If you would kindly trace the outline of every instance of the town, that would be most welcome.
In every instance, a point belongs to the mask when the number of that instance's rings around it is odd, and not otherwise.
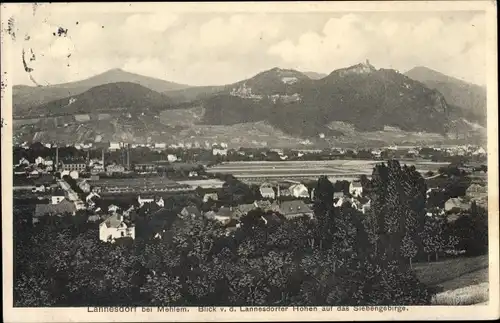
[[[362,214],[368,213],[371,205],[368,183],[375,165],[389,159],[397,159],[408,165],[414,165],[427,181],[427,216],[446,215],[449,222],[456,220],[459,214],[470,210],[472,203],[487,208],[487,184],[486,151],[481,146],[457,146],[444,148],[428,147],[389,147],[370,150],[363,149],[298,150],[229,148],[226,143],[213,143],[209,149],[180,144],[168,146],[164,144],[136,145],[115,142],[105,143],[84,143],[62,146],[36,142],[31,144],[25,143],[14,147],[14,168],[13,172],[14,208],[31,212],[33,225],[43,225],[55,217],[78,215],[99,226],[99,240],[114,243],[117,239],[128,238],[135,239],[137,235],[161,238],[167,223],[173,223],[171,217],[184,218],[204,218],[217,221],[225,227],[225,234],[231,234],[240,226],[242,217],[259,208],[264,214],[261,219],[266,223],[275,221],[279,222],[303,216],[314,218],[313,204],[316,184],[320,177],[325,177],[333,183],[334,191],[332,203],[337,208],[347,203]]]

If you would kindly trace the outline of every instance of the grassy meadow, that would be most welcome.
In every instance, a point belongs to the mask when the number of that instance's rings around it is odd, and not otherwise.
[[[443,261],[417,264],[415,266],[416,273],[420,280],[428,285],[440,288],[441,292],[436,295],[433,299],[433,305],[464,305],[483,304],[488,301],[489,294],[488,273],[488,255],[478,256],[477,257],[448,259]]]

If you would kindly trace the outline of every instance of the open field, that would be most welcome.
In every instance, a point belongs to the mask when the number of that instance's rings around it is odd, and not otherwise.
[[[437,133],[415,132],[404,131],[395,127],[385,126],[383,130],[377,131],[363,132],[356,130],[352,124],[339,121],[333,121],[327,125],[330,129],[342,132],[343,136],[339,136],[329,139],[330,142],[339,145],[343,143],[355,143],[362,146],[366,143],[373,143],[377,142],[382,143],[396,144],[404,142],[417,144],[430,143],[438,143],[446,141],[447,138]]]
[[[258,178],[265,178],[288,177],[292,178],[305,177],[317,177],[324,175],[334,178],[357,178],[362,175],[370,176],[375,165],[384,161],[368,160],[328,160],[324,161],[278,161],[274,162],[260,161],[238,162],[231,162],[220,164],[208,169],[207,172],[214,173],[228,173],[232,174],[237,178],[245,179]],[[428,161],[408,160],[403,160],[399,163],[409,165],[415,165],[418,171],[424,173],[430,170],[434,172],[448,163],[437,163]]]
[[[485,305],[489,298],[489,286],[488,282],[484,282],[476,285],[472,285],[454,290],[450,290],[437,294],[432,300],[432,305],[445,305],[449,306],[468,305]]]
[[[424,263],[415,264],[415,270],[420,281],[434,287],[442,288],[442,292],[438,293],[433,300],[433,305],[469,305],[482,303],[488,301],[489,286],[488,283],[488,255],[466,258],[460,258],[450,259],[438,262]]]
[[[488,258],[487,254],[482,256],[466,258],[455,258],[437,262],[423,263],[419,263],[415,265],[415,270],[419,278],[422,282],[432,286],[440,286],[447,290],[473,285],[482,282],[488,281]]]

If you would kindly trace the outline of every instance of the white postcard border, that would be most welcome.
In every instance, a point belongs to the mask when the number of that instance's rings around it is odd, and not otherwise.
[[[156,307],[152,307],[150,312],[139,306],[134,312],[93,312],[88,308],[13,308],[12,292],[13,288],[12,273],[13,254],[12,249],[12,132],[12,105],[11,62],[20,57],[13,57],[10,47],[12,40],[5,30],[6,21],[14,15],[31,11],[32,4],[2,4],[1,13],[2,29],[1,60],[2,82],[2,127],[1,132],[2,188],[3,268],[3,312],[5,322],[50,322],[79,321],[91,322],[112,321],[152,321],[286,321],[389,320],[444,320],[491,319],[498,318],[500,313],[499,284],[499,233],[498,178],[498,98],[496,8],[494,1],[404,1],[384,2],[380,1],[358,2],[343,2],[306,2],[280,3],[276,2],[258,3],[130,3],[52,4],[55,10],[65,11],[69,14],[75,10],[92,12],[99,11],[143,12],[163,10],[178,12],[184,11],[243,12],[261,12],[390,11],[445,11],[482,10],[486,11],[488,29],[486,50],[488,71],[487,77],[488,121],[488,151],[489,269],[490,297],[488,305],[464,306],[407,306],[403,312],[391,311],[362,311],[352,307],[347,311],[340,311],[334,306],[331,311],[294,311],[291,307],[285,312],[245,312],[237,308],[225,308],[224,312],[218,306],[215,312],[199,312],[197,307],[193,307],[189,312],[158,312]]]

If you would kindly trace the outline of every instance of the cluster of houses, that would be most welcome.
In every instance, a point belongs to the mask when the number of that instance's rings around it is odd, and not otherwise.
[[[433,148],[435,149],[444,151],[453,156],[468,156],[466,155],[475,156],[486,156],[487,152],[486,149],[480,146],[472,145],[456,145],[458,146],[454,146],[445,148]]]
[[[37,157],[34,161],[30,161],[26,158],[21,158],[18,163],[14,165],[14,174],[26,174],[30,177],[37,177],[40,175],[49,173],[54,171],[55,167],[54,161],[50,159],[45,159],[41,157]]]
[[[456,215],[462,212],[467,211],[471,208],[472,203],[475,202],[479,206],[486,208],[488,203],[488,197],[487,188],[488,187],[474,183],[467,188],[465,197],[457,197],[451,198],[446,201],[444,205],[444,210],[440,211],[450,215],[450,219],[456,219]]]
[[[462,213],[469,211],[473,203],[483,208],[487,209],[488,205],[488,196],[487,187],[474,182],[467,188],[464,196],[452,197],[445,201],[443,207],[435,207],[427,209],[427,216],[432,217],[438,215],[445,215],[448,221],[452,222],[458,219]],[[427,197],[429,198],[431,192],[436,191],[444,192],[444,189],[434,188],[429,188],[427,191]]]
[[[106,242],[114,242],[117,238],[126,237],[135,239],[136,235],[134,222],[132,214],[144,207],[155,210],[151,216],[153,218],[165,212],[165,202],[161,196],[153,195],[138,194],[137,201],[126,210],[112,204],[104,209],[98,207],[101,196],[99,192],[94,191],[86,179],[76,179],[77,184],[85,194],[76,194],[70,185],[63,180],[57,180],[57,189],[52,192],[48,203],[36,204],[33,223],[38,223],[40,218],[44,216],[61,216],[66,214],[75,215],[78,210],[85,210],[89,222],[99,223],[99,238]],[[304,184],[294,183],[287,187],[275,186],[270,183],[264,183],[259,188],[263,200],[257,200],[252,203],[229,206],[220,203],[217,189],[206,188],[200,197],[204,204],[212,201],[209,211],[203,212],[194,206],[186,206],[178,214],[178,218],[195,217],[202,217],[220,222],[227,230],[228,234],[240,226],[240,219],[253,210],[259,209],[263,211],[262,220],[265,224],[274,223],[303,216],[314,218],[312,207],[309,201],[314,197],[314,189],[310,192]],[[333,205],[339,207],[345,203],[349,203],[355,208],[364,213],[369,209],[370,201],[362,197],[362,188],[359,183],[355,182],[350,185],[350,194],[335,193]],[[152,232],[160,237],[163,232]],[[290,197],[284,200],[277,198],[282,196]],[[84,201],[78,196],[85,196]]]
[[[106,165],[103,150],[102,159],[72,160],[59,160],[57,148],[54,162],[51,158],[38,157],[31,161],[22,157],[14,167],[14,173],[27,175],[34,183],[28,188],[34,193],[47,195],[49,202],[36,204],[33,222],[38,223],[41,216],[52,215],[75,214],[80,210],[85,210],[89,221],[99,223],[99,236],[102,241],[112,242],[121,237],[128,237],[135,239],[136,234],[131,214],[141,208],[153,205],[157,208],[154,215],[159,217],[165,210],[165,201],[154,192],[147,194],[137,193],[137,205],[123,211],[115,205],[111,205],[105,210],[100,209],[97,202],[106,191],[96,190],[92,178],[104,172],[110,175],[130,171],[129,155],[125,166],[113,163]],[[180,219],[188,217],[202,217],[221,222],[230,232],[240,225],[240,219],[251,211],[257,209],[264,210],[262,221],[267,224],[303,216],[314,217],[311,204],[307,202],[314,199],[314,189],[309,189],[304,184],[296,182],[284,184],[276,183],[264,183],[259,186],[259,193],[263,200],[257,200],[252,203],[235,206],[219,205],[204,213],[194,206],[187,206],[177,215]],[[482,206],[487,205],[487,187],[473,183],[466,191],[466,196],[451,198],[445,202],[443,210],[429,210],[428,215],[432,216],[436,213],[456,214],[469,210],[473,201]],[[371,202],[363,193],[363,187],[359,181],[352,181],[347,192],[335,192],[332,203],[337,208],[347,203],[365,215],[370,210]],[[214,184],[213,180],[195,181],[184,184],[204,188],[221,187],[220,183]],[[213,155],[228,155],[227,145],[223,143],[217,144],[210,145]],[[201,197],[203,203],[220,200],[216,189],[205,192]],[[155,164],[136,164],[134,170],[139,173],[156,171]],[[162,182],[157,185],[176,192],[185,190],[180,182],[169,186]],[[464,151],[468,154],[482,154],[486,152],[481,147],[465,146]],[[131,187],[130,191],[138,193],[134,187],[140,184],[122,183],[118,192],[122,192],[124,186]],[[127,147],[120,143],[110,143],[109,150]],[[175,154],[169,154],[167,158],[170,163],[179,160]],[[283,161],[289,157],[281,150],[275,150]],[[91,173],[91,179],[81,178],[81,172]],[[168,146],[153,144],[154,149],[164,149]],[[189,171],[189,177],[197,176],[196,171]],[[374,156],[382,154],[380,150],[373,150]],[[68,176],[73,180],[71,185],[64,179]],[[54,175],[56,171],[60,171],[60,178],[56,179]],[[74,183],[81,191],[79,195],[74,189]],[[14,184],[14,189],[27,187]],[[245,154],[245,150],[239,149],[238,153]],[[298,152],[300,157],[308,152]],[[87,148],[93,146],[86,143]],[[192,186],[188,191],[194,191]],[[419,153],[415,147],[414,152]],[[160,237],[162,232],[157,233]]]
[[[226,234],[229,234],[240,226],[240,219],[253,210],[260,209],[265,212],[260,219],[266,224],[270,224],[270,222],[278,222],[303,216],[313,218],[313,212],[311,206],[300,200],[278,202],[276,201],[272,202],[265,200],[261,201],[256,201],[251,204],[242,204],[235,207],[229,207],[223,206],[216,210],[212,210],[203,212],[195,206],[187,206],[182,209],[174,220],[190,218],[204,218],[220,222],[226,229]],[[113,205],[107,208],[110,215],[102,217],[93,217],[88,219],[94,221],[101,221],[99,225],[99,237],[102,242],[115,242],[117,238],[127,237],[135,239],[136,234],[135,230],[136,228],[131,217],[131,213],[137,210],[132,207],[123,212]],[[166,211],[160,201],[147,202],[156,205],[156,210],[150,214],[149,218],[154,222],[160,216],[164,215]],[[160,226],[154,231],[148,233],[152,236],[160,239],[165,229],[165,226]],[[141,207],[146,207],[143,203]]]
[[[19,161],[17,171],[21,172],[28,171],[34,175],[50,172],[57,168],[70,171],[89,169],[94,173],[100,173],[105,172],[109,174],[125,172],[130,169],[130,148],[147,148],[153,151],[161,152],[170,149],[208,149],[213,156],[223,157],[228,160],[244,160],[256,158],[262,159],[271,158],[276,161],[276,153],[281,161],[311,158],[311,154],[325,157],[325,153],[329,158],[370,158],[377,160],[393,154],[416,158],[431,158],[429,154],[423,153],[422,147],[410,146],[390,146],[381,148],[363,149],[352,148],[348,149],[338,147],[327,150],[317,149],[297,149],[286,152],[282,149],[275,149],[267,148],[267,142],[260,143],[253,140],[252,145],[263,146],[258,151],[243,148],[237,149],[229,149],[226,142],[182,142],[170,144],[165,143],[131,144],[121,142],[73,144],[73,147],[81,150],[100,149],[112,152],[122,150],[127,152],[127,162],[123,161],[123,165],[117,164],[104,164],[104,158],[87,161],[78,160],[72,161],[68,160],[61,163],[40,157],[34,162],[23,159]],[[427,147],[443,153],[449,156],[470,156],[482,158],[486,157],[486,151],[482,146],[466,145],[459,145],[447,147]],[[178,161],[182,159],[174,153],[169,153],[166,160],[171,163]],[[46,147],[51,147],[51,144],[45,144]],[[25,170],[27,164],[31,166]],[[24,148],[29,149],[26,143]],[[324,133],[319,136],[324,138]]]
[[[155,206],[153,217],[165,214],[165,202],[161,196],[137,195],[137,203],[123,211],[117,205],[109,205],[106,210],[99,209],[96,202],[101,198],[98,192],[92,191],[91,186],[85,179],[77,179],[76,183],[85,194],[84,203],[65,180],[58,180],[54,187],[54,183],[47,178],[48,187],[52,190],[49,204],[36,204],[33,222],[37,223],[40,217],[50,215],[76,214],[77,210],[85,210],[89,214],[88,221],[99,223],[99,239],[105,242],[114,242],[117,238],[127,237],[135,239],[136,235],[134,222],[131,218],[131,214],[141,208]],[[302,183],[293,183],[287,187],[270,183],[264,183],[258,188],[263,200],[257,200],[252,203],[233,206],[221,205],[216,203],[212,205],[209,211],[203,212],[195,206],[186,206],[178,214],[179,220],[187,217],[196,218],[205,218],[217,221],[226,227],[228,235],[240,226],[240,219],[253,210],[259,209],[263,211],[261,220],[266,224],[279,222],[303,216],[314,218],[312,206],[308,201],[314,200],[314,189],[310,190]],[[432,216],[437,213],[446,214],[453,220],[453,215],[469,210],[473,200],[479,204],[487,204],[487,187],[477,184],[472,184],[467,190],[465,197],[450,198],[441,210],[429,210],[428,216]],[[363,187],[359,181],[352,181],[347,195],[342,192],[335,192],[332,203],[335,208],[347,204],[366,215],[370,210],[371,200],[363,195]],[[200,197],[204,203],[211,201],[217,202],[219,198],[217,191],[208,189]],[[163,236],[161,229],[153,235],[159,237]],[[290,197],[283,200],[279,197]]]
[[[42,146],[46,148],[63,147],[73,147],[79,150],[102,149],[106,149],[112,152],[124,149],[135,148],[148,148],[152,150],[160,152],[169,149],[210,149],[214,151],[218,151],[227,152],[228,144],[224,142],[210,142],[206,140],[202,142],[196,140],[192,142],[165,143],[167,142],[145,143],[106,142],[94,142],[77,143],[61,145],[54,145],[51,143],[41,143]],[[17,145],[21,148],[26,149],[30,149],[30,145],[27,141]]]
[[[239,219],[250,211],[259,208],[268,213],[275,213],[284,219],[288,219],[303,215],[313,217],[312,206],[306,202],[314,199],[314,189],[310,190],[302,183],[293,183],[287,186],[283,186],[278,183],[264,183],[259,186],[259,191],[263,200],[248,204],[244,204],[233,207],[222,206],[217,210],[212,210],[203,214],[191,207],[187,207],[181,212],[182,217],[189,213],[198,216],[202,215],[207,218],[219,221],[223,224],[237,223]],[[78,196],[64,180],[59,180],[58,184],[54,184],[54,177],[47,175],[39,178],[43,183],[36,187],[37,192],[51,192],[50,204],[37,204],[34,218],[49,214],[61,214],[68,213],[73,214],[80,209],[86,209],[90,211],[103,212],[96,208],[96,200],[100,198],[99,192],[92,191],[91,186],[86,179],[76,179],[77,186],[86,194],[85,203],[80,200]],[[428,210],[428,216],[432,216],[437,213],[446,214],[453,218],[453,215],[469,210],[473,201],[482,206],[487,205],[487,187],[477,184],[471,184],[464,197],[451,198],[445,202],[443,209],[433,210]],[[359,181],[352,181],[349,187],[349,194],[335,191],[332,202],[335,207],[339,207],[347,203],[352,207],[365,214],[370,210],[371,202],[367,197],[363,196],[363,187]],[[137,198],[137,204],[139,208],[152,203],[161,209],[165,204],[163,198],[153,195],[139,194]],[[119,218],[115,216],[102,230],[116,232],[110,235],[115,237],[122,232],[129,232],[128,236],[134,236],[132,228],[125,229],[124,225],[115,225]],[[211,201],[218,201],[219,197],[216,189],[208,187],[200,197],[204,203]],[[108,208],[108,212],[116,212],[119,208],[113,205]],[[291,200],[283,200],[282,197],[287,197]],[[274,219],[264,219],[268,221]]]
[[[308,189],[302,184],[293,184],[286,189],[275,187],[269,183],[265,183],[260,186],[260,193],[264,200],[257,200],[252,203],[233,206],[222,205],[218,207],[212,207],[209,211],[203,212],[195,206],[186,206],[178,214],[178,219],[193,218],[205,218],[220,222],[226,229],[226,234],[229,234],[241,226],[240,219],[252,211],[259,209],[263,211],[260,220],[266,225],[305,216],[313,219],[314,215],[311,204],[306,201],[314,195],[314,190],[309,193]],[[107,210],[115,212],[107,218],[98,218],[102,221],[100,225],[100,240],[107,242],[112,242],[119,237],[135,237],[135,228],[132,221],[127,221],[133,211],[133,207],[125,211],[120,216],[116,206],[110,206]],[[345,203],[348,203],[365,214],[370,208],[370,200],[362,197],[362,187],[357,181],[350,185],[350,194],[336,193],[332,202],[334,206],[339,207]],[[138,196],[139,208],[153,205],[157,209],[149,216],[153,219],[165,213],[164,202],[162,198],[146,199]],[[201,197],[204,203],[211,201],[217,202],[219,198],[217,192],[208,189]],[[164,229],[160,227],[156,232],[151,232],[155,237],[160,238]],[[290,196],[292,200],[278,200],[277,196]]]

